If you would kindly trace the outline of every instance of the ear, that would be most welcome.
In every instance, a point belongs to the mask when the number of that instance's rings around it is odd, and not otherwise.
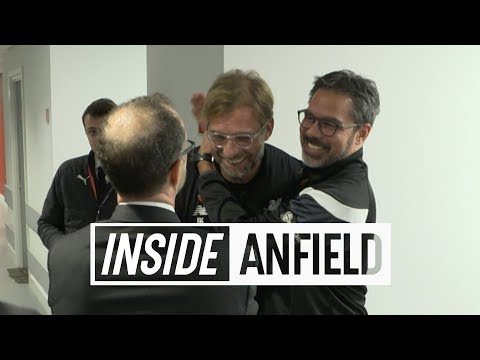
[[[273,131],[274,125],[274,118],[272,118],[266,126],[266,127],[264,131],[264,141],[267,141],[270,137]]]
[[[365,141],[369,134],[372,128],[372,125],[369,123],[364,123],[360,129],[357,133],[355,140],[355,143],[358,145],[363,145],[364,140]]]
[[[176,161],[172,166],[170,170],[169,175],[170,184],[176,189],[180,181],[181,175],[181,166],[183,166],[184,157],[182,157]]]

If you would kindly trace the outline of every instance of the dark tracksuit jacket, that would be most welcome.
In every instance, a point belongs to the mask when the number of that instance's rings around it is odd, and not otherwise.
[[[199,190],[211,219],[216,222],[262,222],[333,223],[359,223],[376,221],[376,207],[375,198],[368,177],[368,169],[362,158],[363,148],[348,157],[330,166],[319,168],[304,168],[304,179],[298,189],[297,196],[292,198],[284,197],[282,201],[268,209],[264,209],[255,216],[244,210],[225,184],[225,180],[216,172],[207,172],[199,178]],[[290,287],[269,287],[270,293],[264,297],[266,313],[281,313],[283,309],[289,308],[285,313],[294,314],[368,314],[365,306],[367,286],[292,286]]]
[[[57,237],[76,231],[98,220],[110,218],[117,204],[116,193],[114,189],[110,190],[111,184],[103,193],[99,193],[99,186],[95,171],[94,154],[92,150],[89,154],[65,161],[57,170],[46,198],[41,215],[38,221],[38,234],[45,246],[49,249]],[[89,169],[94,179],[93,186],[89,176]],[[95,197],[93,187],[97,193]]]
[[[226,181],[219,175],[225,188],[242,207],[242,211],[249,217],[255,216],[262,209],[274,203],[278,198],[287,194],[295,194],[298,189],[297,185],[301,178],[303,166],[302,162],[273,146],[266,144],[261,166],[256,176],[248,184],[233,184]],[[175,209],[182,222],[187,223],[199,223],[218,222],[218,216],[212,218],[206,208],[198,192],[199,175],[196,162],[190,160],[187,165],[187,173],[186,182],[180,193],[176,196]],[[256,297],[258,304],[258,314],[265,313],[263,295],[266,289],[258,286]],[[257,313],[257,305],[252,303],[250,314]],[[236,222],[235,218],[231,218],[229,222]],[[287,309],[282,309],[278,311],[283,313]],[[216,202],[213,206],[220,206]],[[197,147],[194,152],[199,152]],[[255,287],[251,287],[254,292]]]

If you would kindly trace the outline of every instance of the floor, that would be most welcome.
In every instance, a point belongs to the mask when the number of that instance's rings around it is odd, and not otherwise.
[[[14,279],[10,277],[7,269],[11,269],[15,267],[13,255],[8,249],[5,228],[8,212],[7,206],[2,195],[0,195],[0,301],[6,302],[27,308],[36,310],[41,314],[45,314],[45,311],[33,293],[28,284],[24,283],[17,283]]]

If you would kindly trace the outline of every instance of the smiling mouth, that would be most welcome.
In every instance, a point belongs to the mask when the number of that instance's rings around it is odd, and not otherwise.
[[[306,147],[312,150],[317,151],[324,149],[324,147],[320,145],[316,145],[311,143],[307,141],[306,143]]]
[[[245,158],[241,158],[241,159],[232,160],[228,160],[224,159],[226,163],[232,166],[235,166],[241,163],[242,163]]]
[[[325,144],[314,144],[307,139],[305,139],[303,144],[304,144],[303,148],[306,152],[313,153],[328,152],[330,149],[330,147]]]

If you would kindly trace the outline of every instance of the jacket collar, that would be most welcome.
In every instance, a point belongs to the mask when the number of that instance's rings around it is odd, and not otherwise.
[[[177,214],[169,210],[154,206],[140,205],[130,205],[118,205],[112,215],[110,221],[115,222],[127,222],[150,223],[180,223],[180,219],[178,218]]]
[[[338,172],[350,163],[359,162],[363,163],[363,148],[361,148],[346,158],[324,167],[312,168],[305,165],[303,172],[303,179],[301,182],[301,188],[304,188],[316,183],[320,182],[325,179]]]

